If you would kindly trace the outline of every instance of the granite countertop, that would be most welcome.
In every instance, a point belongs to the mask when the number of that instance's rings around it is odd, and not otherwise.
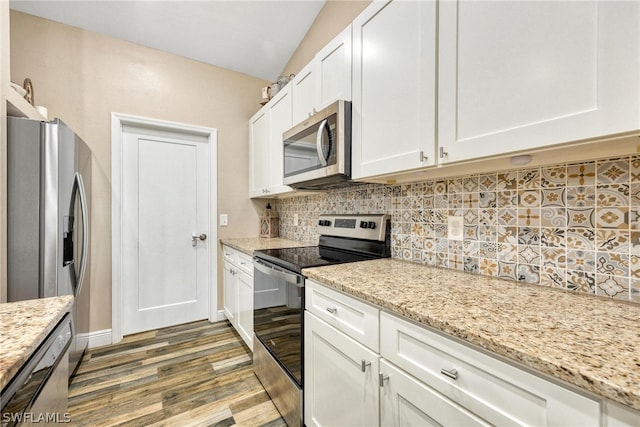
[[[254,250],[274,249],[291,247],[314,246],[318,243],[304,242],[282,238],[237,238],[233,239],[221,239],[221,243],[252,256]]]
[[[63,317],[65,313],[71,310],[73,300],[72,296],[55,297],[0,304],[0,390],[5,387]]]
[[[544,373],[628,406],[640,410],[640,305],[494,278],[389,259],[385,259],[305,269],[301,272],[307,277],[420,323],[434,328]]]

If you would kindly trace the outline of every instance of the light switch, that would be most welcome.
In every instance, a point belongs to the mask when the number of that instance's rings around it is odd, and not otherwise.
[[[220,226],[227,226],[228,224],[228,214],[220,214],[220,222],[219,220]]]
[[[463,218],[459,216],[448,216],[448,239],[453,240],[463,240],[464,229],[463,222]]]

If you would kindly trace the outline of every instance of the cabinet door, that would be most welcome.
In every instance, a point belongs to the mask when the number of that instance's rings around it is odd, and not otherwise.
[[[312,114],[316,108],[318,103],[317,96],[318,96],[317,89],[318,84],[317,81],[316,62],[313,60],[303,68],[292,80],[292,95],[293,117],[293,126],[301,122]]]
[[[288,186],[283,185],[283,166],[284,162],[283,151],[283,133],[292,127],[292,107],[291,84],[287,84],[267,105],[269,110],[269,161],[269,189],[271,195],[284,193],[293,190]]]
[[[267,191],[269,182],[269,120],[268,116],[269,110],[266,106],[261,109],[251,118],[249,123],[250,131],[250,138],[249,142],[250,154],[250,190],[249,188],[250,197],[264,197],[268,195]]]
[[[447,153],[440,162],[456,161],[536,148],[593,137],[638,129],[640,117],[639,100],[640,4],[636,2],[602,1],[518,1],[463,1],[440,2],[439,15],[438,144]]]
[[[236,276],[237,282],[238,301],[237,324],[236,329],[247,345],[253,351],[253,277],[243,271],[239,271]]]
[[[352,40],[352,28],[350,24],[348,27],[316,54],[314,59],[317,63],[318,79],[318,110],[326,107],[333,102],[337,100],[351,100]]]
[[[453,401],[440,394],[431,388],[405,373],[384,360],[380,361],[380,373],[383,377],[380,393],[381,426],[406,427],[439,426],[487,426],[491,425],[481,419]]]
[[[305,364],[304,385],[305,425],[310,426],[375,426],[379,424],[378,398],[379,394],[378,379],[378,356],[374,353],[309,313],[305,311],[304,346]]]
[[[224,272],[223,277],[223,308],[226,316],[230,323],[235,327],[237,327],[237,319],[236,317],[238,309],[237,304],[237,291],[235,271],[232,264],[225,260],[223,263],[223,268]]]
[[[353,21],[353,34],[352,177],[360,178],[409,170],[435,163],[435,141],[436,1],[394,1],[385,3],[375,2]]]

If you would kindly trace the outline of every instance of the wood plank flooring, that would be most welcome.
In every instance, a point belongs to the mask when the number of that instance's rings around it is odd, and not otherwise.
[[[251,353],[227,321],[211,324],[207,320],[128,336],[119,344],[88,350],[70,384],[69,395],[69,412],[74,426],[253,426],[276,427],[287,426],[253,372]]]

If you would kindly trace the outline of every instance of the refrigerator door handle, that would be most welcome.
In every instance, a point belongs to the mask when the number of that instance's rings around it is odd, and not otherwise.
[[[83,238],[79,274],[75,295],[78,296],[81,290],[86,270],[87,258],[89,246],[90,235],[88,206],[85,188],[81,173],[75,172],[75,178],[80,197],[80,204],[82,216]]]

